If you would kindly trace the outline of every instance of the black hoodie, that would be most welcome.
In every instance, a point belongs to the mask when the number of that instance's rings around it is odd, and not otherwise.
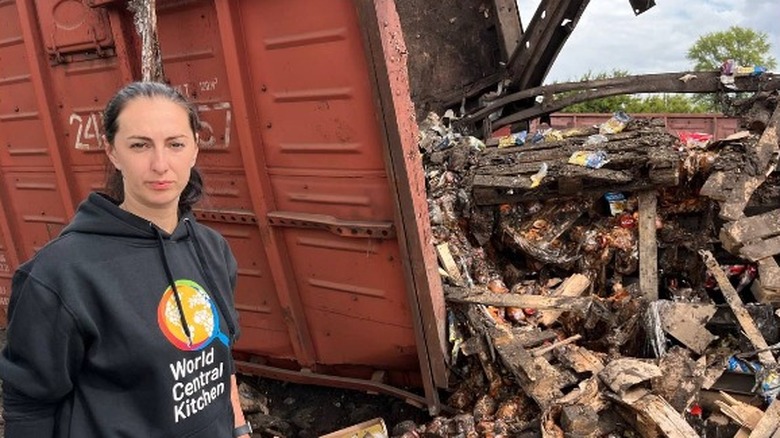
[[[143,219],[124,211],[107,198],[94,192],[81,204],[71,225],[14,273],[8,317],[8,343],[0,359],[0,376],[3,380],[6,438],[139,438],[231,438],[234,416],[230,401],[230,379],[234,369],[229,347],[237,334],[233,294],[236,277],[236,262],[226,242],[217,232],[199,224],[187,213],[170,235]]]

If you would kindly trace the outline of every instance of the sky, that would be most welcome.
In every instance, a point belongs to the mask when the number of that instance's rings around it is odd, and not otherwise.
[[[622,70],[635,74],[673,72],[692,69],[693,63],[686,58],[687,51],[702,34],[727,30],[732,24],[767,33],[772,46],[771,53],[780,64],[780,3],[776,0],[656,0],[656,6],[636,17],[628,0],[591,0],[576,27],[561,51],[544,83],[578,80],[590,71],[594,74]],[[523,26],[527,26],[540,2],[536,0],[517,0]]]

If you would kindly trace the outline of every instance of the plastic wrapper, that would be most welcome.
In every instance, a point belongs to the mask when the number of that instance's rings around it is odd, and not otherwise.
[[[623,131],[626,125],[631,119],[625,112],[620,111],[614,113],[612,117],[607,121],[603,123],[599,126],[599,134],[615,134]]]
[[[775,370],[770,370],[765,373],[760,373],[762,376],[761,381],[759,385],[758,392],[764,399],[768,403],[777,398],[780,393],[780,373]]]
[[[562,132],[558,130],[554,129],[550,129],[545,133],[544,137],[544,141],[548,142],[559,141],[564,139],[564,136]]]
[[[608,192],[604,194],[604,197],[607,202],[612,216],[616,216],[622,213],[626,210],[627,206],[627,202],[626,198],[622,193],[616,192]]]
[[[601,134],[593,134],[588,137],[584,143],[584,145],[595,145],[603,143],[608,142],[608,138],[605,135]]]
[[[498,143],[498,147],[502,148],[514,146],[520,146],[525,144],[528,132],[524,130],[523,131],[505,136],[499,138]]]
[[[531,189],[539,186],[546,175],[548,171],[548,167],[547,163],[542,163],[538,172],[530,177],[531,181]]]
[[[551,128],[548,128],[544,129],[539,129],[533,134],[531,138],[531,142],[532,144],[536,144],[541,142],[545,140],[545,138],[552,130]]]
[[[713,139],[713,135],[712,134],[697,132],[688,132],[682,131],[678,132],[678,136],[682,144],[688,148],[692,148],[705,149]]]
[[[568,163],[595,169],[603,167],[609,160],[605,151],[600,150],[598,151],[576,151],[569,157]]]
[[[763,368],[759,363],[755,362],[750,362],[739,358],[735,356],[730,356],[727,365],[727,370],[731,372],[741,373],[748,374],[753,374]]]

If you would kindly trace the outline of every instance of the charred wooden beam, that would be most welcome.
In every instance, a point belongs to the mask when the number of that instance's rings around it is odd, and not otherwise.
[[[488,150],[480,159],[473,181],[473,197],[477,205],[508,203],[534,199],[546,199],[591,193],[598,196],[607,191],[624,191],[651,190],[678,185],[680,176],[679,157],[675,149],[678,139],[662,128],[645,128],[635,133],[627,132],[611,137],[608,142],[595,145],[584,145],[585,138],[572,138],[539,144]],[[570,156],[577,151],[604,152],[609,161],[600,168],[589,168],[569,163]],[[543,168],[547,169],[544,176],[537,184],[533,178]]]
[[[562,388],[575,383],[570,375],[566,375],[553,366],[543,357],[534,357],[525,349],[509,329],[501,326],[486,313],[483,306],[470,306],[467,312],[468,319],[474,329],[488,335],[496,351],[507,369],[511,372],[528,396],[538,403],[541,408],[545,409],[552,405],[556,400],[563,396]]]
[[[760,351],[758,354],[759,361],[765,366],[777,366],[777,362],[773,355],[769,350],[769,346],[750,315],[745,308],[738,294],[712,254],[708,251],[700,251],[700,254],[709,272],[713,275],[725,298],[737,319],[745,335],[755,348]]]
[[[754,428],[748,438],[772,438],[777,437],[780,433],[780,399],[774,399]]]
[[[658,299],[658,249],[656,232],[657,204],[657,191],[643,191],[638,194],[639,208],[639,255],[640,289],[643,294],[650,302]]]
[[[708,179],[701,190],[701,194],[721,202],[720,217],[729,220],[737,220],[742,217],[745,208],[755,190],[762,185],[768,176],[777,167],[776,157],[780,150],[778,143],[780,132],[780,105],[777,106],[768,125],[753,148],[748,149],[749,156],[754,172],[746,172],[741,168],[714,172]]]
[[[494,0],[494,6],[496,23],[499,34],[499,42],[503,60],[507,62],[516,49],[523,35],[523,31],[516,0]]]
[[[571,311],[582,311],[586,310],[593,300],[589,297],[552,296],[510,294],[501,294],[489,292],[487,289],[477,291],[473,288],[455,287],[445,286],[445,300],[452,302],[479,304],[500,307],[515,307],[537,309],[543,310],[546,309],[560,312]]]
[[[777,224],[780,224],[780,209],[754,216],[742,218],[734,222],[725,224],[721,230],[719,237],[725,248],[733,254],[738,255],[741,248],[745,245],[780,233]]]
[[[535,13],[515,52],[511,56],[508,66],[510,78],[514,86],[521,90],[530,87],[536,87],[542,83],[558,54],[575,27],[590,0],[542,0]]]
[[[540,97],[541,103],[536,103],[522,110],[493,122],[494,129],[517,122],[531,119],[560,110],[568,106],[590,100],[622,94],[667,92],[672,93],[714,93],[723,90],[718,70],[704,72],[683,72],[628,76],[623,77],[585,81],[562,83],[525,89],[496,100],[486,107],[472,113],[462,119],[461,124],[468,125],[478,123],[490,114],[501,110],[508,105]],[[735,77],[735,84],[740,91],[767,91],[780,89],[780,83],[772,73],[766,73],[757,77],[749,76]]]

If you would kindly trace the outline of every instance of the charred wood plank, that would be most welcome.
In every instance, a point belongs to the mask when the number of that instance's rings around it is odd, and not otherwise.
[[[776,366],[777,362],[769,349],[768,351],[769,346],[742,302],[739,296],[726,275],[721,269],[717,261],[711,252],[702,250],[700,253],[707,268],[714,277],[747,338],[757,350],[763,350],[758,353],[759,361],[765,366]]]
[[[543,199],[559,198],[563,196],[577,194],[599,196],[608,191],[618,191],[629,192],[643,190],[653,190],[679,185],[679,171],[675,169],[660,169],[656,171],[650,170],[646,176],[639,176],[626,182],[625,172],[606,169],[592,169],[599,172],[589,172],[583,175],[576,170],[572,176],[566,175],[555,175],[556,171],[554,166],[552,172],[548,169],[548,175],[539,187],[531,188],[531,182],[530,175],[510,176],[476,175],[473,182],[473,197],[476,205],[491,205]]]
[[[713,173],[701,189],[701,194],[717,200],[722,201],[720,215],[723,219],[732,220],[740,219],[754,191],[763,184],[769,174],[773,171],[777,164],[774,157],[780,150],[780,146],[778,141],[780,133],[780,104],[775,110],[766,128],[753,149],[749,150],[753,162],[758,172],[754,174],[744,174],[738,169],[730,171],[718,171]]]
[[[522,37],[523,32],[517,4],[515,0],[494,0],[494,4],[496,24],[499,31],[499,43],[504,61],[508,61],[516,49]]]
[[[589,372],[595,375],[599,373],[604,368],[604,364],[601,358],[591,351],[583,347],[571,345],[554,351],[555,356],[560,362],[578,373],[584,373]]]
[[[477,205],[485,205],[590,193],[600,195],[606,191],[631,191],[643,189],[655,189],[678,185],[680,168],[679,156],[675,149],[678,139],[661,128],[642,127],[636,130],[609,136],[609,141],[595,145],[585,144],[585,138],[573,137],[558,141],[546,142],[507,148],[488,148],[480,157],[472,184],[474,200]],[[608,161],[599,168],[591,168],[569,163],[572,154],[579,151],[605,153]],[[541,168],[546,168],[546,173],[540,181],[534,182]]]
[[[744,246],[740,251],[740,255],[741,255],[749,260],[754,262],[780,253],[780,235],[772,238]]]
[[[499,307],[513,307],[539,309],[547,309],[559,312],[570,311],[584,311],[591,303],[593,298],[585,297],[557,296],[525,295],[517,294],[500,294],[491,292],[486,289],[481,289],[461,287],[444,286],[445,292],[445,299],[450,302],[477,304],[481,304]]]
[[[780,399],[774,399],[754,428],[748,438],[772,438],[777,437],[780,432]]]
[[[733,254],[738,255],[741,247],[754,241],[766,238],[780,233],[780,229],[777,224],[780,224],[780,208],[770,212],[754,216],[742,218],[736,221],[725,224],[721,230],[719,237],[725,248]]]
[[[662,329],[690,349],[698,354],[703,354],[709,344],[719,338],[704,327],[715,314],[717,309],[714,305],[706,304],[663,301],[659,301],[660,320]]]
[[[537,86],[541,84],[561,49],[578,22],[590,0],[545,0],[541,1],[520,42],[510,59],[508,65],[508,70],[514,86],[520,89]]]
[[[758,269],[759,277],[754,281],[754,285],[752,290],[757,300],[761,303],[768,304],[772,304],[776,307],[780,307],[780,267],[777,262],[773,257],[769,257],[758,261]],[[756,286],[763,291],[760,293],[756,293]]]
[[[553,291],[551,298],[570,298],[578,297],[586,292],[592,282],[584,275],[580,274],[574,274],[566,279],[560,286]],[[559,307],[548,310],[544,310],[541,314],[539,319],[539,323],[545,326],[549,326],[555,322],[564,311]],[[579,307],[580,311],[588,308],[586,307]],[[585,298],[589,303],[592,298]]]
[[[654,191],[643,191],[638,194],[639,208],[639,273],[640,289],[642,293],[650,302],[658,299],[658,249],[656,231],[657,205],[657,193]]]
[[[657,431],[660,431],[663,436],[670,438],[694,438],[699,436],[698,434],[682,415],[675,410],[665,399],[653,394],[648,394],[629,405],[643,421],[639,420],[648,428],[638,428],[638,432],[645,438],[654,437],[658,436]]]
[[[561,388],[575,383],[572,376],[562,373],[542,357],[534,357],[526,350],[522,346],[508,328],[500,326],[485,311],[483,306],[470,306],[466,313],[470,323],[476,330],[481,331],[489,336],[495,349],[505,366],[514,376],[527,395],[537,402],[543,410],[550,406],[563,395]]]

